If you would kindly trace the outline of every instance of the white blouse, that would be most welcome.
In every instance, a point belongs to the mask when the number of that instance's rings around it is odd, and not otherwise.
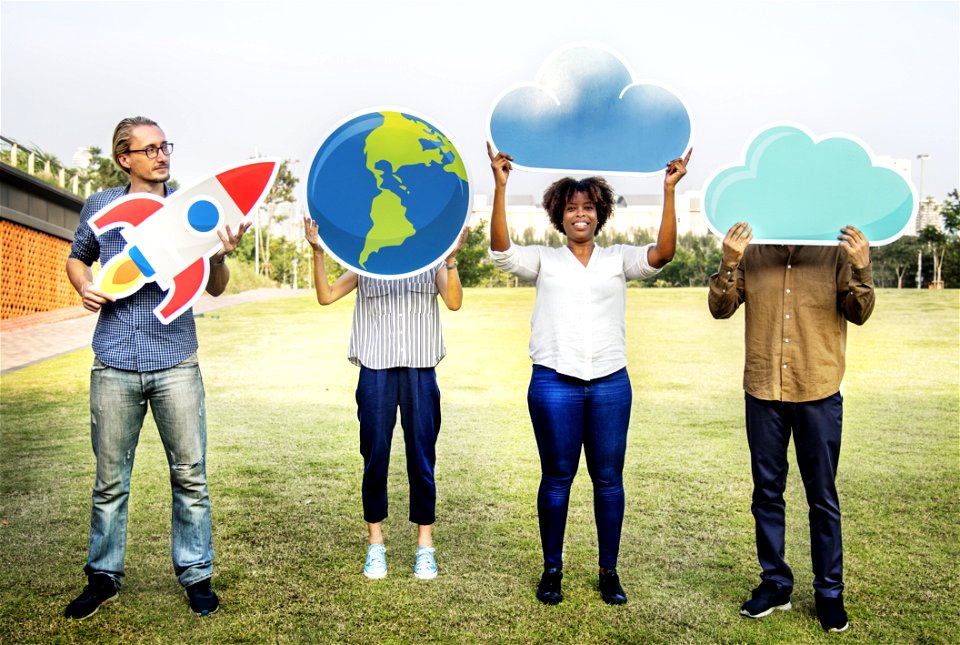
[[[531,323],[530,354],[533,363],[551,368],[562,374],[585,380],[591,380],[611,374],[626,366],[625,314],[626,280],[653,276],[660,271],[648,264],[647,255],[652,244],[641,247],[625,245],[606,247],[595,246],[586,267],[582,264],[567,247],[523,246],[512,243],[506,251],[489,251],[498,267],[523,279],[536,282],[537,292]]]

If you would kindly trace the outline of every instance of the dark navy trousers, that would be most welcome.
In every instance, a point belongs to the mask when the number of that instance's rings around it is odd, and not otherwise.
[[[427,526],[435,522],[436,492],[434,477],[436,458],[435,447],[441,424],[440,396],[434,368],[395,368],[375,370],[361,366],[356,396],[360,426],[360,450],[364,460],[364,470],[362,484],[362,499],[365,522],[374,523],[384,520],[388,514],[387,482],[393,432],[399,407],[404,437],[410,495],[409,521]]]
[[[793,589],[793,574],[784,557],[785,541],[785,503],[783,495],[786,486],[788,467],[787,452],[792,430],[797,460],[808,501],[811,554],[815,590],[825,597],[837,597],[843,590],[841,519],[838,496],[835,484],[841,443],[842,413],[842,396],[838,393],[822,400],[798,403],[760,400],[746,393],[746,426],[754,487],[751,509],[755,519],[757,554],[762,569],[761,578],[775,583],[782,588]]]
[[[528,405],[540,456],[542,473],[537,502],[539,522],[545,567],[562,567],[563,543],[572,483],[577,472],[582,448],[594,489],[594,511],[598,537],[599,567],[616,568],[625,506],[623,471],[633,390],[625,368],[602,378],[586,381],[559,374],[555,370],[534,364],[528,392]]]

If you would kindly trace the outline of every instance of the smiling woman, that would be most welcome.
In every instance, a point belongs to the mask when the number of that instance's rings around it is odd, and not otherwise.
[[[555,182],[548,187],[543,196],[543,204],[555,229],[570,238],[572,233],[579,235],[589,233],[593,236],[600,233],[606,222],[613,213],[615,202],[614,191],[602,177],[592,177],[582,180],[575,180],[571,178],[565,178]],[[573,226],[571,230],[567,230],[568,218]]]
[[[554,227],[567,237],[565,248],[513,245],[507,233],[505,188],[512,169],[512,157],[502,152],[494,155],[491,144],[487,145],[496,188],[491,223],[491,254],[500,268],[538,285],[529,347],[533,368],[528,393],[528,407],[539,450],[542,474],[537,502],[544,566],[536,596],[545,605],[562,602],[563,543],[571,488],[583,450],[594,486],[594,501],[599,549],[599,590],[604,603],[622,604],[628,601],[616,571],[625,503],[623,472],[633,393],[626,367],[625,309],[627,280],[652,277],[673,258],[676,244],[675,186],[685,173],[690,154],[671,161],[665,168],[663,214],[657,241],[642,247],[628,245],[598,246],[594,239],[612,213],[615,201],[613,190],[603,178],[561,179],[548,187],[542,200]]]

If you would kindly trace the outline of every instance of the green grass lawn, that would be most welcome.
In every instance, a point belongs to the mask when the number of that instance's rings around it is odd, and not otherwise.
[[[439,498],[435,533],[440,577],[422,582],[411,576],[417,531],[408,521],[402,433],[396,432],[390,484],[392,516],[384,523],[390,574],[375,582],[361,576],[366,533],[360,506],[361,469],[354,398],[357,369],[345,360],[353,297],[324,309],[308,297],[228,308],[198,319],[209,428],[208,466],[216,552],[214,583],[223,609],[210,619],[192,616],[169,562],[169,487],[162,448],[151,420],[142,433],[133,479],[125,582],[120,601],[79,624],[61,618],[64,607],[83,587],[94,462],[89,440],[88,397],[89,349],[3,376],[0,448],[0,642],[299,642],[725,643],[960,642],[960,579],[958,375],[960,304],[957,292],[880,291],[874,316],[863,328],[849,327],[843,447],[838,482],[844,516],[846,601],[853,628],[844,635],[824,635],[814,617],[805,498],[793,456],[788,487],[788,558],[796,574],[794,609],[756,622],[737,617],[740,604],[758,580],[749,507],[751,487],[743,420],[743,319],[712,321],[703,289],[631,289],[628,298],[629,369],[635,393],[625,476],[627,506],[619,569],[630,602],[624,607],[605,606],[596,590],[596,545],[590,479],[583,464],[573,490],[565,553],[564,603],[543,607],[533,596],[541,565],[535,503],[540,468],[524,399],[529,373],[527,346],[533,290],[467,290],[461,312],[443,312],[448,357],[438,366],[443,408],[437,475]]]

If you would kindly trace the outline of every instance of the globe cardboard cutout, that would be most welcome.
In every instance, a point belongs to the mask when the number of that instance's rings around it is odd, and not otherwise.
[[[745,146],[741,161],[717,169],[705,182],[703,208],[709,228],[721,239],[735,222],[745,221],[753,228],[753,243],[816,245],[837,245],[841,228],[849,224],[859,229],[874,247],[890,243],[912,229],[919,206],[917,194],[909,180],[874,157],[867,145],[852,135],[835,133],[817,137],[804,126],[792,123],[774,123],[756,132]]]
[[[437,263],[452,251],[470,215],[471,186],[462,157],[447,135],[431,119],[397,108],[369,109],[340,122],[323,141],[314,157],[306,183],[307,199],[310,215],[317,224],[321,244],[338,262],[359,274],[378,278],[397,279],[416,274]]]
[[[88,224],[97,237],[117,227],[127,244],[121,252],[105,263],[98,274],[95,284],[97,289],[117,300],[137,292],[146,282],[155,282],[168,293],[153,312],[162,324],[169,324],[192,306],[205,290],[210,274],[209,259],[224,247],[217,232],[229,224],[233,232],[257,209],[272,187],[279,168],[277,159],[256,159],[237,164],[202,179],[163,198],[149,193],[133,193],[114,201],[90,217]]]
[[[551,55],[540,70],[535,81],[509,87],[495,102],[488,117],[489,138],[498,150],[512,155],[514,166],[542,172],[625,174],[654,174],[663,172],[670,161],[683,156],[692,144],[693,123],[685,103],[676,91],[657,81],[637,80],[621,56],[605,46],[590,42],[578,42],[567,45]]]

